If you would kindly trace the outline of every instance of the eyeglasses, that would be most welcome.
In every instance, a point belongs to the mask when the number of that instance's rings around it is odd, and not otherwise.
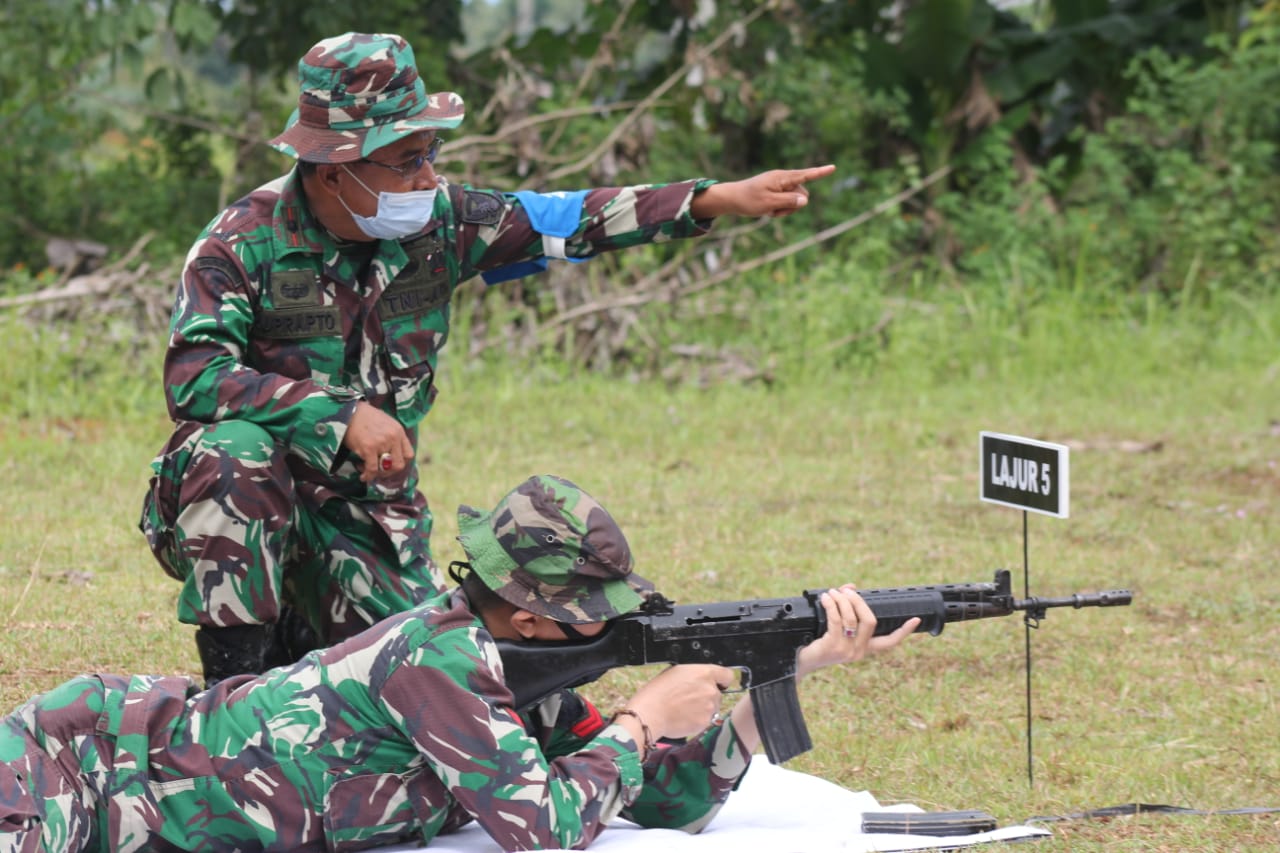
[[[393,165],[373,160],[364,161],[393,172],[403,178],[410,178],[420,172],[425,163],[434,163],[443,142],[442,138],[438,136],[432,138],[426,149],[405,162]]]

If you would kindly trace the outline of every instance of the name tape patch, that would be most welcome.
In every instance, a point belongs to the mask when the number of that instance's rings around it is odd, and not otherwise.
[[[452,291],[450,281],[446,275],[430,278],[421,278],[405,281],[398,280],[382,294],[378,304],[379,315],[385,320],[410,315],[420,316],[429,314],[440,309],[449,303]]]
[[[316,337],[340,335],[342,331],[339,307],[335,305],[309,309],[261,310],[254,324],[254,335],[260,338],[279,340],[295,340]]]

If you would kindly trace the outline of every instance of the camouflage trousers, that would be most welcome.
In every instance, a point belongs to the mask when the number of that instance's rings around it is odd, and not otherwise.
[[[144,501],[139,525],[165,572],[184,583],[177,607],[179,622],[198,625],[229,626],[275,622],[285,602],[300,612],[328,645],[351,636],[382,618],[411,608],[444,589],[444,577],[431,558],[428,546],[432,517],[420,493],[397,503],[349,499],[296,475],[286,452],[264,429],[248,422],[231,420],[210,425],[182,422],[152,466],[154,475]]]
[[[200,817],[225,805],[226,795],[215,777],[164,779],[164,762],[173,756],[148,740],[153,727],[187,711],[187,701],[198,694],[191,679],[168,676],[101,676],[81,675],[33,699],[0,722],[0,850],[16,853],[165,853],[198,849],[217,851],[264,849],[251,838],[227,840],[200,823]],[[194,747],[190,736],[173,746],[177,754]],[[199,718],[208,719],[207,709]]]
[[[92,763],[103,753],[97,747],[95,729],[103,711],[100,683],[94,687],[85,679],[78,679],[33,700],[0,723],[0,848],[15,853],[46,853],[100,849],[99,828],[96,812],[97,797],[78,755]]]

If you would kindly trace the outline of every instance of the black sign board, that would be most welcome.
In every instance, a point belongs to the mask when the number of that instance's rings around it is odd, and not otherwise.
[[[980,433],[980,498],[986,501],[1062,518],[1069,517],[1069,449],[1065,446],[1009,435],[984,431]]]

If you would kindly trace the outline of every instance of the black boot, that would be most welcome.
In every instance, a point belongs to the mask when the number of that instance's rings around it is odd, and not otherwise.
[[[272,627],[264,662],[267,669],[292,664],[308,652],[322,646],[320,638],[307,620],[299,611],[288,605],[282,605],[278,620]]]
[[[225,678],[242,674],[260,674],[264,669],[268,639],[272,626],[258,624],[223,627],[200,626],[196,631],[195,640],[203,667],[206,690]]]

